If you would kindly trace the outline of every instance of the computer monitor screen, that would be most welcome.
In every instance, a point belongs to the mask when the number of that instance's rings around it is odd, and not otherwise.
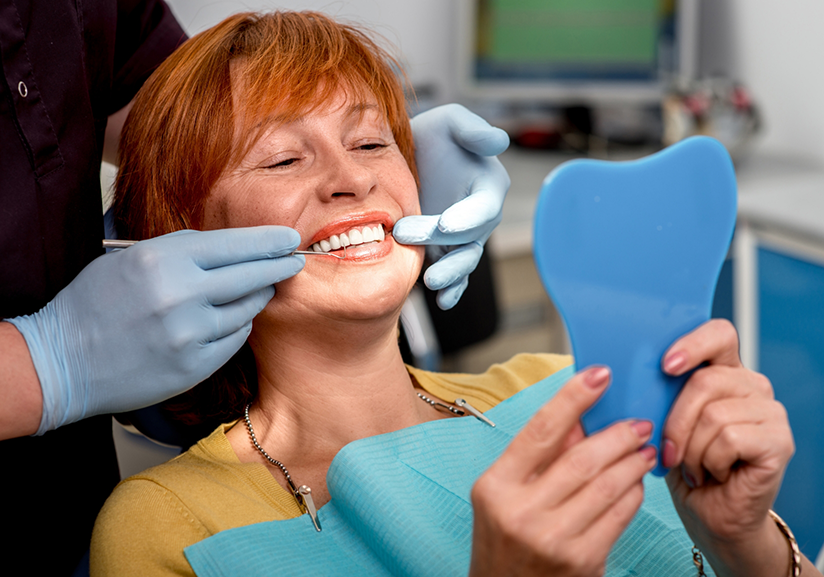
[[[468,96],[497,97],[509,99],[586,100],[659,100],[664,86],[690,66],[683,61],[693,49],[694,26],[687,20],[694,20],[694,8],[688,11],[690,0],[462,0],[461,69],[464,89]]]

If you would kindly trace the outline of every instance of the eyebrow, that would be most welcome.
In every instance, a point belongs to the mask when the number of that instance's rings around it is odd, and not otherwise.
[[[372,110],[380,110],[379,104],[373,103],[360,102],[348,106],[346,113],[347,116],[359,115]],[[280,114],[280,115],[268,116],[255,124],[253,128],[256,129],[268,125],[277,125],[287,122],[288,116]],[[304,113],[293,120],[295,122],[300,122],[305,115]]]
[[[372,103],[355,103],[357,104],[350,105],[347,114],[360,113],[368,110],[379,109],[378,104]]]

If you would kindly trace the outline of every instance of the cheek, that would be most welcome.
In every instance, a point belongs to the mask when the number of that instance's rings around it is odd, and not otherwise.
[[[396,271],[396,277],[399,284],[398,289],[404,291],[404,300],[417,282],[421,273],[425,258],[425,247],[417,245],[403,245],[397,244],[395,248],[401,256]]]
[[[414,193],[411,195],[408,206],[408,211],[404,211],[406,216],[415,215],[420,215],[421,213],[419,191],[414,187]]]
[[[213,191],[207,197],[204,202],[203,214],[201,226],[202,230],[213,230],[217,229],[228,228],[231,215],[229,208],[227,205],[226,198]]]
[[[294,227],[302,208],[297,195],[287,196],[279,191],[260,183],[245,185],[239,183],[227,184],[223,183],[215,187],[204,203],[203,226],[204,230],[272,225],[278,225]]]
[[[424,262],[425,254],[425,246],[417,245],[409,245],[405,247],[411,250],[413,254],[412,261],[413,261],[412,272],[415,279],[419,276]]]
[[[402,170],[397,171],[394,176],[388,184],[389,190],[393,191],[393,195],[396,201],[402,209],[403,216],[421,215],[419,192],[413,176],[404,161]]]

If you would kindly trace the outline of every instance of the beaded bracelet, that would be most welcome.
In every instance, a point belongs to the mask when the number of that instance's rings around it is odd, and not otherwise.
[[[791,561],[789,577],[799,577],[801,573],[801,555],[797,541],[789,527],[780,516],[770,509],[768,513],[788,542],[791,552]],[[694,565],[696,566],[698,577],[706,577],[704,570],[702,552],[694,545],[692,551]]]

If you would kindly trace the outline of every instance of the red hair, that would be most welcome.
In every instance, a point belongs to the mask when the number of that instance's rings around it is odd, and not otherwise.
[[[115,184],[114,216],[120,238],[144,239],[183,229],[199,229],[205,200],[223,172],[235,166],[274,121],[288,121],[320,107],[342,87],[355,102],[376,99],[417,182],[412,135],[397,61],[365,32],[316,12],[239,13],[185,42],[152,75],[138,93],[123,130],[119,146],[120,167]],[[254,355],[246,344],[231,361],[203,383],[166,405],[185,423],[212,426],[238,417],[257,394],[257,378]]]
[[[187,41],[156,70],[139,92],[122,132],[119,148],[120,167],[115,185],[114,214],[119,233],[125,238],[143,239],[183,229],[199,229],[205,197],[226,169],[241,160],[274,119],[270,115],[277,110],[277,120],[288,121],[322,106],[341,87],[355,100],[376,99],[417,182],[413,140],[397,60],[359,28],[337,22],[322,13],[307,12],[239,13]]]

